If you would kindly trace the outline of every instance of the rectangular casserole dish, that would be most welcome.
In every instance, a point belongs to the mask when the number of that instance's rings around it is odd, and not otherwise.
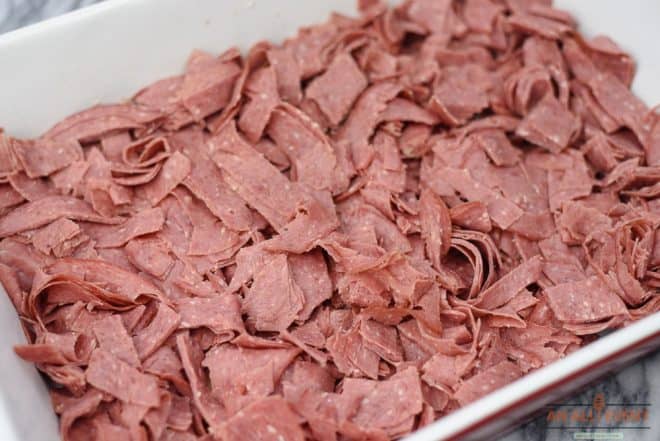
[[[331,11],[354,14],[356,0],[328,0],[317,2],[254,0],[109,0],[103,3],[7,34],[0,37],[0,123],[11,135],[26,137],[40,133],[65,116],[96,103],[122,100],[153,80],[180,72],[191,49],[198,48],[217,53],[233,44],[245,49],[258,40],[281,40],[303,26],[324,20]],[[660,314],[655,314],[595,342],[558,362],[537,371],[430,425],[407,438],[411,441],[450,439],[490,439],[515,425],[535,410],[560,398],[598,377],[660,346]],[[11,348],[24,340],[15,312],[5,293],[0,291],[0,361],[4,369],[0,381],[0,440],[58,440],[57,420],[51,408],[46,388],[33,366],[18,359]],[[636,0],[623,4],[614,0],[557,0],[555,5],[574,13],[586,34],[607,33],[638,60],[638,72],[634,86],[635,93],[651,104],[660,102],[660,64],[653,43],[659,37],[654,21],[660,16],[660,3],[654,0]]]

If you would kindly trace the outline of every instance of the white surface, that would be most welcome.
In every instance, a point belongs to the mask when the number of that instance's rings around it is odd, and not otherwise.
[[[589,36],[601,34],[609,36],[624,49],[633,55],[637,63],[638,70],[633,85],[633,91],[639,96],[650,106],[660,105],[660,53],[657,48],[660,40],[660,0],[554,0],[555,6],[571,12],[577,19],[580,31]]]
[[[141,87],[156,79],[179,72],[192,48],[201,48],[217,53],[234,44],[243,49],[260,39],[280,40],[294,33],[299,26],[323,20],[331,10],[353,11],[354,0],[310,1],[280,0],[113,0],[0,37],[0,125],[14,136],[36,136],[64,116],[98,102],[111,102],[127,98]],[[58,439],[55,419],[43,384],[33,368],[17,359],[11,350],[11,346],[24,340],[14,313],[4,293],[0,292],[0,360],[4,369],[0,379],[0,441],[45,441]],[[660,102],[660,62],[655,45],[660,35],[654,23],[660,16],[660,3],[656,0],[558,0],[557,5],[576,14],[587,34],[608,33],[639,60],[639,73],[634,85],[636,91],[651,105]],[[516,398],[540,388],[548,381],[567,375],[577,368],[626,346],[660,328],[660,316],[656,315],[614,334],[459,411],[424,429],[410,439],[417,441],[445,438],[471,422],[497,410]]]
[[[353,12],[355,0],[309,1],[281,0],[110,0],[31,26],[26,27],[0,37],[0,126],[13,136],[24,137],[37,136],[65,116],[99,102],[115,102],[128,98],[142,87],[157,79],[181,72],[191,49],[196,48],[218,53],[234,45],[244,50],[261,39],[279,41],[293,34],[301,26],[325,20],[332,10]]]

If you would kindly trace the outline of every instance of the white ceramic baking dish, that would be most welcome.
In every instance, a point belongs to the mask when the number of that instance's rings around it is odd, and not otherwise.
[[[356,0],[126,0],[109,0],[98,5],[0,36],[0,125],[14,136],[35,136],[66,115],[96,103],[122,100],[153,80],[180,72],[191,49],[199,48],[218,53],[233,44],[245,49],[258,40],[265,39],[278,41],[294,33],[298,27],[324,20],[331,11],[354,13]],[[495,439],[497,434],[512,427],[534,411],[571,392],[609,370],[613,370],[660,345],[660,314],[656,314],[591,344],[560,361],[533,373],[446,417],[408,437],[409,441],[456,439]],[[15,312],[4,292],[0,292],[0,428],[0,441],[46,441],[58,439],[57,421],[51,407],[45,386],[33,366],[18,359],[11,346],[24,341]],[[586,34],[607,33],[637,58],[639,70],[633,89],[649,104],[660,103],[660,62],[654,45],[659,37],[660,2],[656,0],[579,0],[557,0],[556,5],[575,14]]]

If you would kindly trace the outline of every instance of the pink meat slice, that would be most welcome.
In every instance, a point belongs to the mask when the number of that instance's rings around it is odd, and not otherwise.
[[[586,158],[598,171],[605,172],[611,171],[618,163],[615,152],[613,149],[606,136],[600,132],[598,132],[585,143],[582,148]]]
[[[99,260],[68,258],[61,258],[45,268],[46,273],[56,276],[62,274],[67,276],[72,275],[79,279],[99,285],[112,292],[120,295],[135,303],[143,297],[157,297],[161,296],[159,289],[150,282],[131,271],[126,270],[107,262]]]
[[[389,102],[385,110],[380,116],[381,121],[390,122],[396,122],[405,121],[423,124],[431,126],[438,124],[439,120],[433,113],[426,109],[409,100],[401,98],[396,98]]]
[[[353,162],[357,169],[363,169],[367,167],[373,158],[374,153],[368,144],[370,137],[377,125],[381,114],[387,107],[387,103],[396,97],[403,88],[398,83],[385,81],[371,86],[365,90],[355,104],[347,119],[340,129],[337,135],[337,142],[347,143],[347,149],[351,153]]]
[[[490,32],[493,27],[495,19],[503,10],[500,5],[490,0],[467,0],[463,13],[466,23],[472,30],[483,32]]]
[[[103,397],[103,393],[95,389],[91,389],[78,399],[80,400],[65,402],[59,412],[61,421],[60,426],[60,434],[64,440],[71,439],[71,430],[73,425],[81,418],[93,414],[101,403]]]
[[[224,179],[220,170],[207,156],[203,155],[194,160],[192,170],[182,183],[198,198],[204,202],[212,213],[220,219],[228,227],[237,231],[245,231],[251,228],[253,221],[252,213],[245,203],[230,187]]]
[[[171,407],[172,395],[166,391],[161,391],[160,405],[156,408],[149,409],[146,413],[143,420],[145,425],[153,438],[160,439],[163,433],[166,428],[167,422]]]
[[[324,368],[313,362],[297,360],[293,364],[293,369],[288,372],[290,372],[290,376],[284,380],[295,385],[303,385],[307,387],[327,392],[332,392],[335,387],[335,379],[326,367]]]
[[[227,61],[196,51],[191,56],[188,63],[188,68],[178,92],[178,96],[185,107],[190,113],[196,122],[203,118],[224,108],[229,102],[233,90],[233,86],[241,71],[240,67],[233,61]]]
[[[296,105],[302,100],[301,79],[301,71],[291,51],[285,48],[272,48],[267,53],[267,57],[276,74],[277,84],[279,94],[282,99]]]
[[[156,314],[148,326],[136,333],[133,339],[139,357],[142,361],[159,348],[164,342],[179,326],[181,318],[177,312],[163,303],[158,303]]]
[[[167,419],[167,425],[168,427],[181,432],[185,432],[191,427],[193,418],[190,403],[190,399],[187,397],[183,397],[173,394],[171,407]]]
[[[129,241],[123,249],[129,262],[137,268],[160,279],[164,279],[173,266],[175,262],[169,248],[162,240],[155,238],[136,238]]]
[[[60,218],[37,231],[32,237],[32,242],[36,249],[47,255],[54,251],[55,256],[62,257],[64,253],[66,242],[70,241],[81,233],[80,227],[74,222],[65,218]]]
[[[318,197],[305,195],[299,206],[300,210],[292,221],[281,228],[281,233],[267,241],[264,246],[271,251],[298,253],[298,254],[307,252],[314,248],[318,242],[334,231],[340,225],[333,207],[330,203],[331,199],[328,193],[317,193]]]
[[[57,365],[66,365],[71,361],[56,345],[45,343],[36,343],[31,345],[18,345],[14,347],[14,352],[24,360],[33,363]]]
[[[351,418],[354,423],[365,429],[380,429],[391,435],[395,435],[398,426],[421,412],[423,400],[421,389],[421,384],[417,370],[413,367],[409,367],[381,382],[374,382],[369,380],[351,379],[346,379],[342,387],[342,396],[347,398],[355,394],[359,394],[362,403],[359,407],[356,414]]]
[[[105,350],[97,349],[92,354],[85,375],[87,382],[97,388],[127,403],[141,405],[149,407],[155,407],[159,405],[160,400],[158,383],[155,377],[143,373]]]
[[[639,136],[643,139],[646,132],[640,122],[648,112],[647,106],[626,87],[619,79],[612,75],[606,73],[596,75],[590,79],[589,84],[595,98],[607,113],[616,121],[620,124],[628,127]]]
[[[585,43],[595,64],[604,71],[608,71],[617,77],[623,83],[628,87],[630,87],[636,68],[634,60],[620,48],[618,44],[607,36],[603,35],[599,35],[585,41]]]
[[[648,141],[644,145],[646,152],[646,160],[648,165],[652,166],[656,166],[660,165],[660,118],[656,117],[656,121],[654,123],[650,132]]]
[[[538,281],[542,273],[543,263],[542,259],[537,255],[515,268],[501,278],[494,284],[482,292],[475,305],[484,309],[494,309],[504,305],[527,286]]]
[[[423,374],[421,378],[429,385],[441,390],[455,387],[464,373],[461,368],[459,360],[455,357],[439,353],[429,359],[422,367]]]
[[[246,202],[266,218],[273,227],[278,229],[285,225],[297,213],[297,203],[303,199],[300,190],[264,158],[243,140],[237,132],[234,125],[228,124],[212,141],[214,150],[212,157],[216,165],[226,173],[227,180],[234,191]]]
[[[611,318],[615,316],[627,315],[627,309],[624,303],[610,287],[597,276],[591,276],[587,278],[577,281],[565,283],[550,287],[545,290],[548,304],[557,318],[563,322],[572,323],[589,323]]]
[[[141,187],[146,197],[150,202],[152,206],[156,206],[163,199],[191,173],[191,162],[188,157],[179,152],[174,152],[165,162],[162,168],[155,179]]]
[[[298,417],[283,398],[277,396],[265,398],[255,402],[228,420],[222,431],[223,440],[232,441],[278,441],[282,440],[301,441],[305,439],[304,433],[298,422]]]
[[[558,211],[562,206],[566,202],[579,199],[590,195],[592,190],[593,180],[590,175],[590,171],[582,156],[576,153],[571,158],[571,166],[563,170],[552,170],[548,171],[548,197],[551,210]]]
[[[561,212],[558,218],[558,228],[563,242],[570,245],[580,245],[585,241],[586,237],[594,232],[602,231],[611,227],[612,221],[609,217],[603,214],[596,209],[588,206],[580,202],[568,202],[563,205]]]
[[[517,13],[508,18],[507,22],[514,28],[523,32],[534,33],[549,39],[559,39],[562,35],[571,31],[571,27],[562,22],[553,20],[545,17],[527,13]]]
[[[524,138],[534,144],[541,146],[554,153],[558,153],[565,149],[574,138],[580,127],[579,121],[558,101],[552,95],[547,94],[532,110],[525,118],[516,130],[516,134]]]
[[[194,227],[188,252],[190,256],[228,255],[229,258],[236,252],[238,247],[245,243],[244,237],[235,232],[225,227],[220,221],[209,224],[207,223]]]
[[[93,222],[105,224],[117,224],[121,222],[121,218],[110,218],[104,217],[94,212],[88,204],[81,200],[74,197],[64,196],[48,196],[37,201],[26,203],[13,210],[0,218],[0,237],[5,237],[28,230],[37,228],[63,217],[73,220]]]
[[[481,131],[476,135],[477,140],[493,163],[498,166],[510,166],[514,165],[520,160],[521,152],[513,146],[503,131],[491,129]]]
[[[449,251],[451,244],[451,220],[450,213],[443,200],[436,195],[430,190],[422,190],[420,198],[420,206],[419,210],[421,233],[425,241],[426,248],[426,252],[436,269],[441,267],[441,259]]]
[[[335,168],[337,164],[337,159],[335,153],[328,139],[303,112],[291,106],[283,106],[273,112],[267,133],[286,154],[293,167],[292,176],[297,181],[319,190],[326,189],[333,189],[335,178]]]
[[[147,168],[136,168],[113,165],[111,172],[114,183],[127,187],[133,187],[145,184],[152,181],[160,171],[163,163],[159,162],[158,163]]]
[[[155,165],[166,159],[170,155],[171,149],[169,142],[163,136],[149,136],[128,144],[123,147],[122,152],[122,160],[125,166],[136,168],[143,168]]]
[[[55,172],[64,168],[77,160],[82,159],[82,150],[77,141],[73,140],[60,142],[47,140],[37,140],[33,142],[21,142],[14,143],[14,151],[28,176],[34,178],[48,176]]]
[[[253,400],[270,395],[274,390],[276,383],[301,350],[287,345],[282,348],[267,348],[255,349],[245,348],[228,344],[224,344],[215,347],[207,353],[202,365],[209,369],[210,378],[212,389],[221,396],[224,404],[232,413],[239,410]]]
[[[377,354],[383,359],[391,363],[395,363],[403,361],[403,351],[398,338],[398,334],[396,328],[382,324],[374,320],[364,320],[360,326],[360,331],[365,347]]]
[[[239,333],[244,332],[244,327],[240,311],[240,304],[237,297],[231,294],[218,294],[213,297],[207,298],[198,297],[181,299],[176,302],[176,308],[181,318],[180,327],[184,329],[191,329],[203,327],[207,327],[217,334],[230,333]]]
[[[18,192],[10,185],[6,184],[0,184],[0,211],[17,205],[21,203],[25,200],[23,196]]]
[[[534,105],[547,94],[552,93],[553,87],[549,71],[543,66],[537,66],[533,64],[521,69],[508,79],[505,84],[504,97],[507,101],[507,105],[516,111],[519,115],[525,115],[529,113],[530,108]]]
[[[144,372],[152,374],[166,381],[171,382],[178,391],[184,395],[189,396],[191,391],[190,385],[183,375],[183,367],[182,362],[175,350],[166,345],[161,347],[143,361],[143,366]]]
[[[169,113],[174,112],[176,107],[176,93],[180,87],[183,78],[182,74],[177,76],[167,77],[159,80],[145,87],[139,91],[133,96],[132,100],[137,103],[149,107],[165,109]]]
[[[456,400],[463,405],[467,404],[519,378],[522,374],[520,368],[514,363],[505,360],[477,374],[461,384],[457,389],[455,395]]]
[[[235,252],[245,241],[244,236],[224,226],[213,214],[204,203],[197,199],[182,188],[178,188],[172,194],[179,200],[192,224],[192,230],[189,240],[190,240],[187,251],[187,256],[207,256],[211,255],[218,256],[227,254],[227,257],[231,257]],[[217,257],[218,261],[222,258]]]
[[[559,91],[559,100],[563,103],[567,103],[569,96],[568,69],[557,42],[543,38],[533,37],[526,40],[523,46],[523,58],[525,65],[537,65],[545,67],[557,84]]]
[[[97,239],[97,247],[102,248],[111,248],[120,247],[124,245],[132,239],[147,234],[157,232],[161,230],[165,221],[163,211],[159,208],[153,208],[138,212],[136,215],[128,219],[123,223],[108,229]]]
[[[487,71],[481,66],[474,64],[468,64],[463,66],[448,68],[445,75],[439,85],[435,88],[431,103],[432,110],[447,124],[453,126],[466,123],[471,117],[484,109],[488,106],[488,92],[492,86]]]
[[[353,326],[345,332],[341,331],[335,331],[328,339],[326,343],[326,347],[334,363],[342,374],[356,376],[364,376],[374,379],[378,378],[378,371],[380,359],[379,355],[375,352],[367,349],[364,341],[357,326]]]
[[[242,306],[244,311],[257,329],[264,331],[278,331],[286,329],[297,317],[304,306],[305,299],[303,291],[295,281],[286,254],[275,254],[267,259],[267,263],[255,273],[252,285],[247,292]]]
[[[305,95],[316,102],[323,113],[334,126],[338,125],[345,117],[355,101],[368,85],[367,80],[350,53],[340,53],[331,62],[324,73],[313,80],[305,90]]]
[[[121,360],[137,368],[140,364],[138,355],[132,340],[125,327],[120,316],[116,315],[111,315],[97,321],[93,325],[93,331],[97,341],[99,349],[106,351]]]
[[[523,211],[514,203],[507,199],[496,191],[475,180],[469,171],[447,167],[442,170],[443,176],[447,183],[470,201],[478,201],[486,204],[489,215],[492,221],[501,228],[507,229],[523,215]]]
[[[265,67],[259,69],[252,73],[245,85],[245,93],[251,98],[243,107],[239,118],[237,124],[250,142],[255,143],[261,138],[273,111],[280,104],[280,99],[278,93],[276,73],[274,69]]]
[[[122,158],[122,154],[124,147],[132,142],[132,138],[129,131],[125,131],[109,135],[101,139],[101,149],[105,157],[109,160],[115,162],[121,162]]]
[[[139,129],[155,123],[162,117],[160,110],[147,108],[131,103],[123,104],[101,104],[68,117],[54,126],[42,136],[42,138],[57,141],[76,140],[82,143],[93,142],[111,133],[131,129]]]
[[[409,5],[406,12],[409,18],[414,22],[418,24],[427,32],[434,34],[439,34],[444,40],[449,32],[451,16],[451,1],[447,0],[438,1],[428,0],[415,0]]]
[[[16,172],[8,177],[8,181],[12,188],[28,201],[32,202],[50,196],[56,195],[57,193],[52,185],[46,180],[39,178],[31,179],[23,172]]]
[[[304,254],[292,254],[288,256],[288,260],[293,280],[300,288],[304,297],[304,306],[298,313],[298,320],[305,321],[309,319],[316,307],[326,300],[330,298],[333,290],[333,286],[329,276],[326,262],[322,252],[317,249]]]
[[[490,232],[492,228],[492,224],[486,207],[482,202],[476,201],[456,205],[456,206],[450,208],[450,215],[452,223],[456,224],[462,227],[486,233]]]
[[[288,157],[282,149],[276,144],[268,138],[261,138],[254,146],[254,148],[261,153],[272,163],[281,170],[286,169],[291,165],[290,161]]]

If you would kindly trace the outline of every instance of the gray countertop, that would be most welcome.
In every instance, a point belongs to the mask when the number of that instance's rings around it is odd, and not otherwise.
[[[650,405],[642,407],[648,411],[648,418],[640,425],[649,429],[637,429],[613,430],[621,434],[617,439],[632,441],[660,441],[660,351],[637,362],[616,374],[610,375],[583,392],[564,400],[563,404],[570,404],[569,410],[581,409],[579,405],[591,404],[597,394],[602,394],[608,403],[618,403],[636,409],[640,403]],[[0,34],[74,9],[98,2],[99,0],[0,0]],[[548,422],[548,415],[543,415],[522,426],[504,438],[505,441],[534,441],[538,440],[563,441],[576,439],[574,430],[565,430],[552,428],[558,424]],[[584,432],[589,429],[589,424],[583,424],[579,432]]]

